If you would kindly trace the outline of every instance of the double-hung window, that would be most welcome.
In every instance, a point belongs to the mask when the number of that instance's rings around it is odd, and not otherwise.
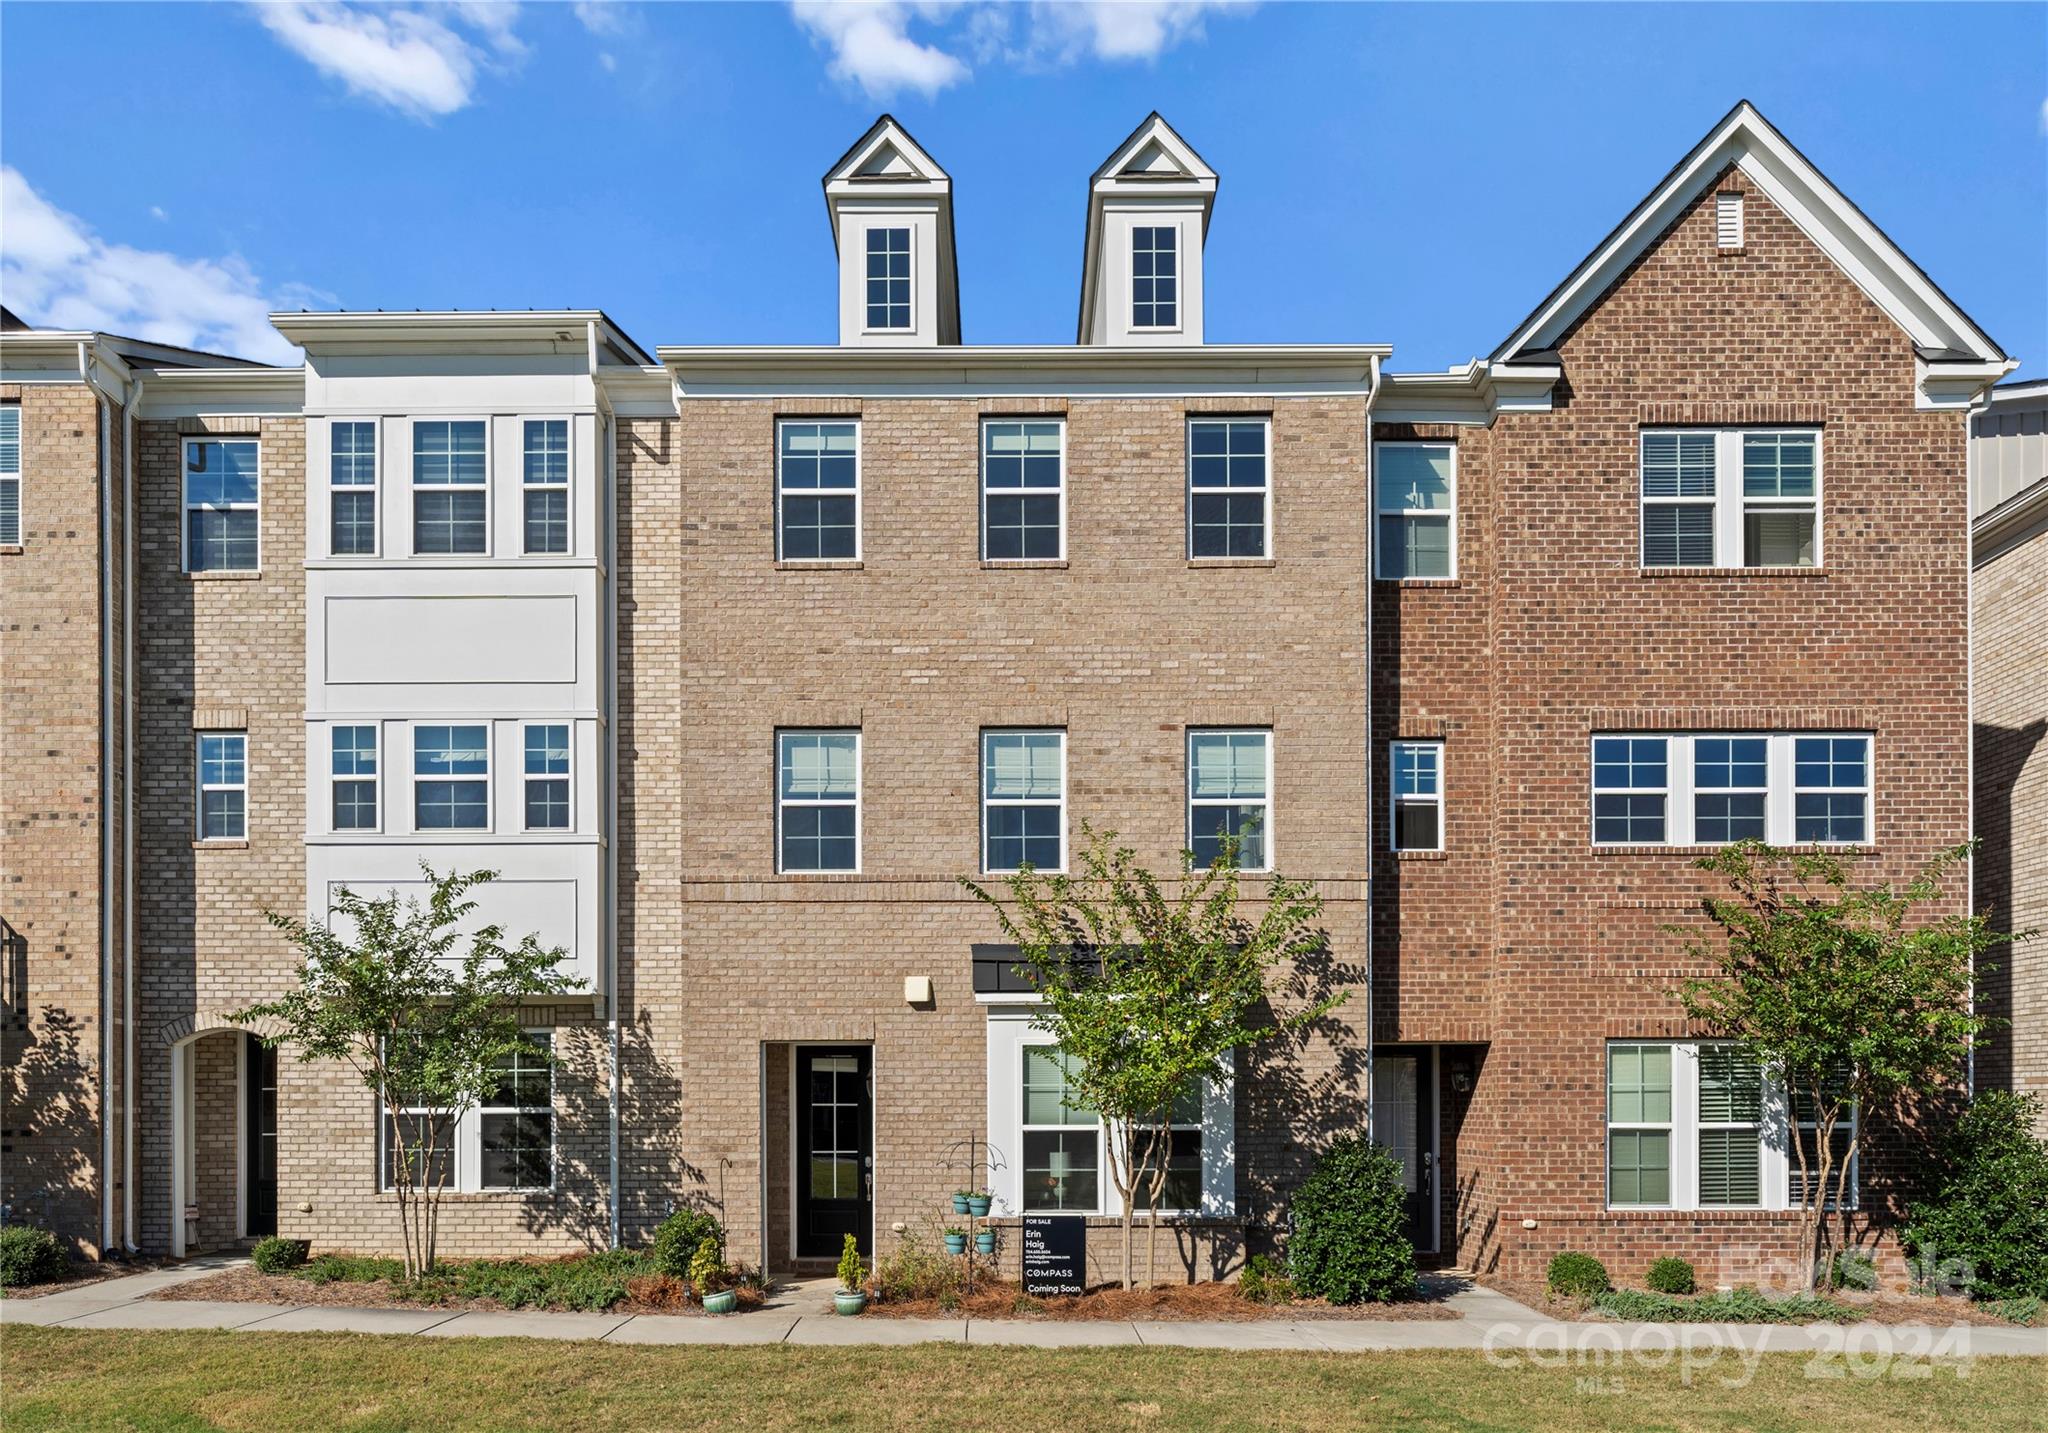
[[[1029,1044],[1022,1051],[1022,1166],[1021,1195],[1023,1212],[1094,1213],[1100,1210],[1103,1154],[1102,1122],[1095,1111],[1083,1105],[1071,1086],[1077,1062],[1055,1045]]]
[[[1198,1080],[1183,1089],[1162,1114],[1156,1126],[1141,1132],[1140,1137],[1165,1142],[1164,1152],[1155,1149],[1151,1167],[1158,1169],[1162,1152],[1165,1176],[1160,1199],[1161,1211],[1191,1212],[1202,1208],[1204,1183],[1203,1157],[1204,1093]]]
[[[1799,843],[1858,844],[1868,841],[1870,789],[1870,738],[1864,735],[1798,736],[1794,741],[1794,839]]]
[[[984,560],[1058,560],[1065,556],[1063,536],[1064,477],[1064,423],[1058,420],[985,420],[982,426],[983,532]]]
[[[1697,1048],[1696,1153],[1697,1203],[1704,1207],[1756,1207],[1761,1203],[1762,1077],[1757,1063],[1733,1044],[1701,1044]]]
[[[1836,1208],[1837,1180],[1846,1160],[1848,1167],[1846,1181],[1840,1185],[1848,1208],[1857,1207],[1860,1176],[1856,1160],[1850,1157],[1851,1146],[1855,1142],[1860,1112],[1846,1094],[1846,1073],[1842,1073],[1831,1083],[1836,1112],[1829,1137],[1830,1167],[1826,1185],[1819,1190],[1825,1207]],[[1788,1198],[1795,1207],[1805,1202],[1809,1193],[1820,1181],[1820,1147],[1817,1112],[1808,1094],[1795,1090],[1788,1101],[1796,1129],[1797,1151],[1787,1156],[1787,1178]]]
[[[1616,1043],[1608,1045],[1607,1187],[1610,1206],[1669,1206],[1671,1199],[1671,1159],[1673,1136],[1673,1062],[1671,1045]]]
[[[413,551],[421,555],[475,555],[487,552],[487,489],[486,424],[479,420],[413,422]]]
[[[16,401],[0,402],[0,546],[16,546],[22,544],[22,444],[21,407]]]
[[[1178,327],[1178,302],[1177,227],[1170,225],[1136,226],[1132,229],[1132,327],[1136,329],[1173,329]]]
[[[1376,505],[1377,575],[1383,579],[1451,578],[1455,576],[1455,447],[1447,443],[1382,443],[1374,448]]]
[[[526,420],[523,425],[523,520],[525,553],[532,555],[566,554],[569,550],[569,422],[565,419]]]
[[[1262,730],[1229,731],[1197,730],[1188,732],[1188,841],[1197,870],[1209,867],[1222,856],[1224,839],[1233,836],[1238,840],[1237,859],[1241,871],[1264,871],[1271,868],[1270,809],[1272,782],[1272,733]]]
[[[1398,851],[1439,851],[1443,849],[1443,743],[1439,741],[1395,741],[1391,747],[1390,775],[1392,848]]]
[[[1596,844],[1662,844],[1666,842],[1668,789],[1668,743],[1665,737],[1602,736],[1594,738],[1593,837]]]
[[[860,556],[858,425],[850,421],[783,421],[778,426],[778,557],[783,560],[855,560]]]
[[[497,1085],[475,1112],[478,1160],[477,1186],[482,1189],[518,1189],[547,1188],[553,1184],[553,1066],[548,1035],[528,1033],[517,1048],[497,1061]]]
[[[1801,568],[1819,562],[1820,435],[1813,429],[1680,429],[1643,431],[1640,436],[1641,565],[1647,567]]]
[[[480,725],[422,725],[414,728],[414,825],[417,830],[485,830],[489,823],[489,773],[488,726]]]
[[[1693,784],[1694,842],[1721,844],[1746,839],[1765,840],[1767,833],[1768,767],[1768,738],[1756,736],[1701,736],[1693,738]]]
[[[443,1184],[455,1185],[457,1169],[457,1119],[451,1112],[426,1103],[418,1091],[410,1091],[403,1095],[397,1112],[380,1111],[379,1126],[383,1187],[388,1190],[396,1187],[401,1158],[409,1171],[409,1183],[414,1187]]]
[[[871,227],[866,232],[866,329],[874,331],[909,330],[912,326],[911,230],[907,227]]]
[[[334,556],[368,556],[377,553],[376,424],[369,421],[338,421],[330,424],[330,554]]]
[[[859,869],[859,732],[852,730],[790,730],[777,733],[778,791],[778,869],[785,873],[852,872]]]
[[[187,439],[184,443],[183,505],[186,567],[188,572],[257,571],[259,564],[259,445],[257,439]]]
[[[983,736],[983,868],[990,873],[1012,872],[1027,866],[1054,872],[1065,868],[1065,732],[1055,731],[984,731]]]
[[[373,724],[350,724],[331,727],[331,748],[332,828],[337,831],[375,831],[378,827],[378,728]]]
[[[570,726],[560,723],[538,723],[524,726],[523,767],[525,829],[530,830],[567,830],[572,826],[570,773],[571,765]]]
[[[247,838],[247,737],[245,732],[208,732],[197,735],[198,799],[197,822],[200,840],[241,840]]]
[[[1270,555],[1269,508],[1268,421],[1262,418],[1198,419],[1189,421],[1189,553],[1192,558],[1264,558]]]

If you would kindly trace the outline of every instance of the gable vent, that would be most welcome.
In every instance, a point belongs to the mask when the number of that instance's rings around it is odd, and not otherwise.
[[[1717,244],[1720,249],[1734,249],[1743,247],[1743,196],[1738,193],[1721,193],[1716,196]]]

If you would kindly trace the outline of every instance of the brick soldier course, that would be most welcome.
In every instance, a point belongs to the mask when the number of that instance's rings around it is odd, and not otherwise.
[[[1622,1274],[1678,1252],[1718,1277],[1794,1253],[1792,1212],[1608,1206],[1608,1043],[1689,1036],[1670,991],[1692,971],[1666,925],[1698,911],[1701,847],[1593,845],[1588,748],[1596,734],[1859,732],[1873,741],[1865,876],[1901,877],[1970,834],[1968,403],[2011,362],[1854,225],[1864,221],[1748,106],[1736,109],[1499,353],[1445,375],[1386,375],[1384,350],[1200,345],[1199,245],[1215,174],[1155,115],[1097,172],[1088,253],[1112,252],[1135,165],[1154,214],[1184,215],[1187,338],[1116,329],[1123,273],[1092,269],[1073,348],[972,349],[850,328],[838,346],[787,350],[671,349],[597,370],[603,516],[606,758],[575,778],[603,787],[607,935],[589,995],[526,1013],[554,1038],[553,1187],[449,1195],[444,1253],[556,1252],[642,1240],[679,1204],[718,1211],[739,1259],[792,1267],[802,1177],[791,1097],[807,1047],[857,1047],[872,1064],[872,1248],[883,1252],[940,1211],[970,1138],[1021,1161],[1015,1128],[993,1128],[1004,999],[978,987],[970,951],[998,934],[955,877],[980,874],[984,730],[1063,730],[1068,850],[1090,822],[1169,869],[1187,837],[1189,730],[1268,731],[1274,864],[1322,890],[1330,960],[1315,978],[1348,1001],[1310,1036],[1248,1056],[1227,1096],[1225,1201],[1155,1231],[1162,1270],[1207,1278],[1283,1237],[1290,1191],[1331,1136],[1372,1122],[1372,1062],[1403,1052],[1421,1059],[1433,1260],[1528,1274],[1560,1247],[1591,1250]],[[0,560],[6,607],[7,1203],[92,1250],[226,1247],[248,1234],[246,1045],[226,1014],[284,988],[294,961],[261,912],[316,908],[306,844],[324,826],[325,726],[308,720],[308,571],[320,569],[329,443],[314,388],[344,368],[312,347],[304,377],[95,336],[136,415],[109,403],[104,454],[94,390],[31,365],[47,335],[9,333],[1,398],[22,404],[26,533]],[[1824,474],[1813,567],[1644,567],[1638,441],[1646,428],[1817,431]],[[398,1230],[379,1180],[375,1103],[352,1075],[283,1060],[276,1131],[278,1231],[329,1247],[390,1248]],[[861,833],[857,874],[777,873],[777,731],[858,729]],[[1032,565],[982,560],[981,424],[1030,416],[1064,421],[1064,556]],[[859,422],[860,556],[814,564],[777,560],[777,421]],[[1252,562],[1190,557],[1188,422],[1208,415],[1269,423],[1268,547]],[[262,564],[250,575],[182,571],[180,440],[203,433],[260,439]],[[1429,441],[1455,449],[1455,576],[1375,580],[1374,444]],[[950,230],[950,179],[886,116],[827,179],[844,263],[876,211],[920,236]],[[1386,781],[1394,741],[1443,743],[1443,850],[1395,851]],[[248,838],[194,840],[196,731],[248,733]],[[1873,1122],[1860,1206],[1881,1227],[1912,1164],[1913,1133]],[[98,773],[134,702],[134,869]],[[2023,591],[2006,600],[1979,573],[1977,639],[2027,627]],[[919,248],[912,306],[950,304],[949,250]],[[137,531],[101,526],[101,458],[116,485],[132,470]],[[114,665],[110,727],[102,652],[125,658],[128,562],[136,574],[135,672]],[[383,749],[387,821],[398,822],[410,752]],[[460,568],[482,581],[523,561],[508,543]],[[1097,1275],[1115,1274],[1107,1204],[1091,1247]],[[377,501],[401,503],[404,454],[391,453]],[[1851,278],[1838,249],[1852,230],[1874,275]],[[480,399],[494,415],[554,410],[533,400]],[[109,1019],[135,1068],[100,1059]]]

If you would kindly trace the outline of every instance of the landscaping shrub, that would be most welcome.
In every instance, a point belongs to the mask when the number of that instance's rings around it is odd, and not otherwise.
[[[2019,1326],[2032,1326],[2039,1322],[2043,1306],[2043,1300],[2035,1295],[1989,1302],[1986,1306],[2000,1317]]]
[[[1765,1296],[1751,1287],[1687,1298],[1658,1293],[1628,1290],[1599,1292],[1593,1296],[1593,1308],[1618,1319],[1655,1322],[1806,1323],[1820,1321],[1853,1322],[1862,1316],[1857,1310],[1833,1300],[1802,1293],[1778,1297]]]
[[[1237,1289],[1239,1296],[1258,1304],[1279,1304],[1291,1301],[1295,1295],[1294,1285],[1282,1263],[1268,1255],[1259,1254],[1249,1258],[1238,1280]]]
[[[396,1284],[404,1279],[404,1265],[396,1259],[329,1253],[312,1259],[295,1271],[295,1275],[317,1284],[340,1282],[363,1283],[387,1280]]]
[[[1876,1292],[1879,1282],[1876,1260],[1868,1251],[1857,1249],[1846,1249],[1835,1252],[1830,1262],[1826,1286],[1831,1289],[1848,1289],[1867,1292]]]
[[[1649,1290],[1665,1294],[1684,1295],[1695,1293],[1696,1277],[1694,1266],[1687,1260],[1673,1256],[1664,1256],[1653,1261],[1647,1270],[1646,1285]]]
[[[1573,1251],[1561,1251],[1549,1262],[1545,1282],[1550,1293],[1570,1296],[1591,1297],[1611,1290],[1611,1280],[1603,1263],[1593,1256]]]
[[[51,1232],[25,1225],[11,1225],[0,1229],[0,1287],[18,1287],[61,1280],[69,1271],[69,1260],[62,1246]]]
[[[1291,1200],[1288,1272],[1297,1291],[1340,1304],[1409,1298],[1415,1293],[1416,1272],[1406,1224],[1406,1198],[1399,1161],[1361,1135],[1347,1135],[1333,1142]]]
[[[962,1283],[965,1258],[944,1255],[940,1242],[938,1221],[927,1217],[921,1227],[906,1228],[895,1248],[875,1261],[871,1283],[877,1301],[896,1302],[956,1297]]]
[[[1958,1259],[1968,1265],[1974,1295],[1985,1298],[2048,1297],[2048,1143],[2031,1132],[2040,1110],[2039,1096],[2021,1096],[2005,1091],[1979,1093],[1942,1143],[1932,1194],[1912,1207],[1902,1240],[1923,1270]]]
[[[272,1236],[262,1239],[254,1246],[251,1256],[253,1264],[260,1272],[271,1275],[280,1275],[306,1263],[308,1255],[308,1247],[305,1241]]]
[[[706,1238],[713,1240],[722,1259],[725,1246],[725,1232],[719,1220],[705,1210],[678,1208],[664,1219],[653,1237],[652,1256],[658,1271],[673,1277],[687,1279],[698,1248]]]

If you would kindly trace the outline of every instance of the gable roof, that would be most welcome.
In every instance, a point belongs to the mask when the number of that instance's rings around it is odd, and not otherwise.
[[[1737,167],[1914,341],[1924,365],[1952,364],[2009,371],[2012,364],[2002,348],[1961,310],[1897,245],[1784,137],[1748,100],[1740,100],[1491,355],[1495,361],[1520,361],[1532,350],[1549,350],[1619,277],[1731,163]]]
[[[1152,110],[1090,176],[1084,234],[1082,278],[1077,325],[1077,342],[1086,343],[1094,297],[1104,201],[1112,194],[1125,193],[1199,199],[1203,236],[1205,240],[1219,181],[1217,173],[1157,110]]]

